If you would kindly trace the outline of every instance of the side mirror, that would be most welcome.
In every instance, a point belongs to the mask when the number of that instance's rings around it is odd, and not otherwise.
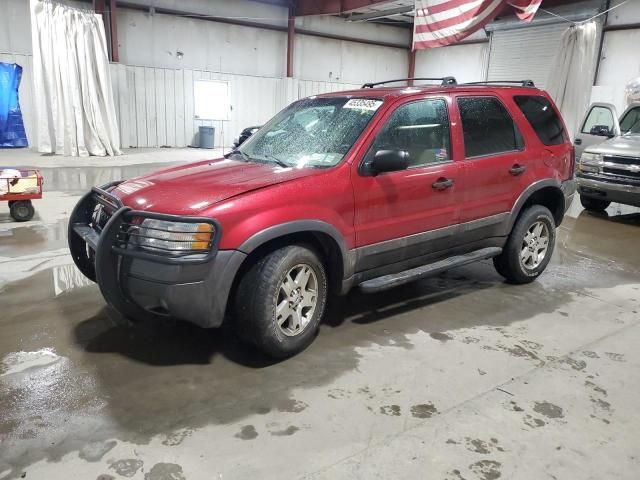
[[[406,170],[409,165],[409,152],[402,150],[380,150],[375,153],[373,160],[369,163],[369,171],[374,175],[380,173]]]
[[[591,135],[613,137],[614,135],[609,126],[605,125],[595,125],[591,128],[590,133]]]

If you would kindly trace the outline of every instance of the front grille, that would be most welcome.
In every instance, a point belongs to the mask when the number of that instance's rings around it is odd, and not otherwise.
[[[640,171],[633,171],[605,166],[603,169],[603,173],[613,175],[635,179],[640,179]]]
[[[94,209],[91,219],[91,227],[95,229],[96,231],[101,232],[108,221],[111,218],[112,214],[108,212],[106,208],[101,204],[97,204]]]
[[[604,155],[604,161],[617,164],[628,165],[640,165],[640,158],[627,157],[617,156],[610,156]]]

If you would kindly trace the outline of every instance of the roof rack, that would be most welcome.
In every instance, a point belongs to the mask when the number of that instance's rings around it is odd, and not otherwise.
[[[378,82],[372,83],[367,83],[363,84],[361,88],[373,88],[376,86],[385,84],[390,83],[400,82],[419,81],[440,81],[442,86],[449,86],[458,85],[455,77],[448,76],[450,77],[442,77],[430,78],[426,77],[416,78],[410,78],[396,79]]]
[[[476,85],[497,84],[519,84],[523,87],[535,88],[535,85],[533,81],[528,79],[523,80],[502,80],[488,81],[468,82],[461,85]]]

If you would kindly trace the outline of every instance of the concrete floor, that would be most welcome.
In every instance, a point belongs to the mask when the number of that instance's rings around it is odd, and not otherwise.
[[[640,390],[640,256],[638,249],[640,210],[613,204],[605,216],[584,212],[576,201],[559,231],[554,259],[545,274],[530,286],[507,286],[487,262],[454,270],[444,275],[374,296],[353,295],[333,301],[317,340],[307,351],[287,361],[276,363],[241,346],[227,330],[205,331],[188,325],[115,327],[108,318],[99,290],[76,271],[66,250],[66,220],[80,193],[91,185],[157,168],[157,164],[138,162],[133,154],[103,168],[75,167],[81,161],[43,170],[47,184],[46,199],[36,203],[37,218],[26,224],[11,223],[6,207],[0,207],[0,479],[142,479],[146,480],[277,479],[309,478],[318,479],[637,479],[640,466],[640,416],[637,409]],[[173,162],[179,150],[162,159]]]

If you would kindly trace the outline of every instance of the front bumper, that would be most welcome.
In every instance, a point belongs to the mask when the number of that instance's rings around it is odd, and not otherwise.
[[[616,180],[612,179],[603,179],[597,175],[577,174],[578,189],[578,193],[584,196],[629,205],[640,206],[640,182]]]
[[[71,215],[68,234],[69,247],[75,263],[85,276],[97,282],[106,301],[125,316],[169,316],[205,327],[218,327],[223,321],[229,295],[236,273],[247,255],[237,250],[217,250],[220,228],[216,223],[216,237],[209,253],[179,257],[147,252],[123,242],[121,226],[133,217],[149,217],[180,221],[203,221],[214,222],[210,219],[184,218],[132,210],[106,191],[111,184],[100,189],[95,188],[80,200]],[[99,204],[110,218],[101,228],[95,224],[94,211]]]

